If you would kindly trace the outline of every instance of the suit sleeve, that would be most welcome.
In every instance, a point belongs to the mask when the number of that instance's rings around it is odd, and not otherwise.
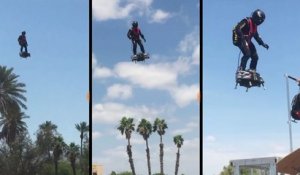
[[[140,36],[145,40],[144,36],[140,30]]]
[[[132,39],[131,33],[131,29],[129,29],[127,35],[128,38],[131,39]]]
[[[259,36],[258,32],[256,32],[253,37],[254,37],[257,42],[259,45],[263,45],[264,43],[260,36]]]

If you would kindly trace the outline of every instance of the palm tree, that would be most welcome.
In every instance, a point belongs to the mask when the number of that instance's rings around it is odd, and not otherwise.
[[[82,150],[83,143],[83,139],[86,134],[89,130],[89,124],[88,126],[86,122],[82,122],[78,124],[75,124],[76,129],[80,132],[81,145],[80,146],[80,163],[81,171],[83,171],[82,160],[83,151],[82,153],[83,148]]]
[[[68,147],[67,151],[67,155],[69,160],[70,161],[73,173],[73,175],[76,175],[76,160],[79,155],[79,146],[72,142]]]
[[[165,120],[162,120],[158,118],[156,118],[154,122],[153,128],[153,132],[155,132],[157,131],[158,135],[159,133],[160,139],[160,174],[163,175],[164,175],[163,164],[163,157],[164,153],[163,149],[164,145],[162,141],[162,137],[165,133],[165,129],[169,128],[168,127],[166,123],[165,124]]]
[[[27,106],[23,103],[26,102],[26,98],[23,94],[26,92],[24,83],[20,83],[16,80],[19,76],[13,73],[13,68],[7,69],[6,66],[0,66],[0,116],[1,114],[0,123],[0,128],[2,125],[2,130],[0,133],[0,139],[5,138],[7,144],[11,144],[15,139],[16,135],[17,135],[25,129],[26,129],[26,124],[21,119],[26,118],[24,114],[20,112],[22,108],[27,110]]]
[[[175,175],[179,174],[178,173],[179,163],[180,153],[180,149],[183,144],[184,139],[183,139],[181,135],[177,135],[175,136],[174,136],[173,140],[178,149],[177,154],[176,160],[175,171]]]
[[[24,83],[20,83],[16,80],[19,76],[13,73],[13,68],[7,69],[6,66],[0,66],[0,113],[3,114],[7,114],[7,110],[10,106],[10,105],[15,104],[19,107],[22,108],[27,109],[26,105],[23,103],[26,102],[26,98],[23,94],[27,91],[24,89],[25,85]]]
[[[120,122],[119,127],[117,128],[121,133],[123,135],[125,133],[126,138],[128,142],[127,149],[127,153],[129,157],[129,161],[132,172],[133,175],[137,175],[135,173],[134,163],[133,162],[131,146],[130,141],[132,131],[136,130],[135,129],[135,124],[133,122],[133,118],[131,118],[123,117]]]
[[[53,158],[55,169],[55,175],[58,175],[58,162],[60,158],[63,153],[65,146],[65,144],[62,137],[60,136],[56,137],[54,137],[53,148]]]
[[[37,132],[37,144],[41,150],[43,154],[47,154],[48,155],[48,159],[52,158],[51,157],[50,153],[52,145],[53,145],[54,141],[54,136],[55,138],[58,134],[56,128],[57,130],[57,126],[50,121],[46,121],[46,122],[42,124],[39,126],[39,130]]]
[[[86,122],[82,122],[79,124],[75,124],[76,129],[80,132],[81,145],[80,146],[80,155],[82,155],[82,144],[85,133],[87,133],[89,130],[89,124],[88,126]]]
[[[90,142],[89,141],[89,137],[87,133],[84,138],[83,147],[83,155],[79,158],[81,158],[81,164],[82,168],[81,169],[84,175],[90,174],[89,173],[89,161],[90,163],[89,154],[89,146]]]
[[[112,171],[110,175],[116,175],[118,174],[114,171]]]
[[[151,171],[150,158],[150,152],[148,144],[148,139],[150,136],[152,132],[152,126],[150,122],[145,119],[142,119],[139,124],[137,128],[137,132],[141,135],[142,135],[144,139],[146,142],[146,148],[147,160],[148,170],[148,174],[151,175]]]
[[[12,107],[6,110],[7,112],[7,114],[3,115],[0,116],[0,128],[2,125],[1,137],[5,139],[6,142],[9,146],[15,141],[16,137],[20,135],[27,130],[27,126],[23,119],[28,118],[30,118],[23,113],[24,112],[19,111],[19,107],[18,107],[15,105],[14,104],[15,108],[14,110]]]

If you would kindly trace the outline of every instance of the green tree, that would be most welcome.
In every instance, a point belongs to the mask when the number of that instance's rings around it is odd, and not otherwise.
[[[50,152],[52,148],[54,141],[54,137],[58,136],[57,130],[57,126],[50,121],[46,121],[46,122],[39,125],[39,128],[37,132],[37,139],[36,143],[39,148],[41,152],[41,154],[45,154],[49,156],[48,157],[49,161],[51,157]]]
[[[160,174],[163,175],[164,175],[163,162],[163,157],[164,153],[163,149],[164,145],[162,139],[162,137],[165,133],[165,131],[168,127],[165,121],[166,120],[162,120],[158,118],[156,118],[154,122],[153,128],[153,132],[157,132],[160,137],[160,146],[159,144],[160,148]]]
[[[21,111],[22,108],[27,110],[27,106],[23,103],[26,102],[26,98],[23,94],[26,92],[24,83],[21,83],[17,80],[19,76],[13,73],[13,68],[7,69],[7,66],[0,66],[0,123],[0,128],[2,127],[0,134],[0,139],[5,139],[7,144],[10,145],[15,140],[16,136],[22,132],[26,129],[26,124],[21,120],[24,118],[28,118]]]
[[[127,172],[123,172],[116,174],[119,175],[134,175],[130,172],[126,171]]]
[[[112,175],[116,175],[118,174],[114,171],[113,171],[109,174]]]
[[[23,94],[27,91],[24,89],[25,85],[24,83],[20,83],[16,80],[19,76],[13,73],[13,68],[7,69],[6,66],[0,66],[0,113],[3,114],[7,114],[7,109],[12,106],[16,105],[20,108],[27,109],[26,105],[23,103],[26,102],[26,98]]]
[[[0,116],[0,127],[2,127],[1,136],[1,138],[5,139],[6,143],[10,146],[15,141],[16,137],[20,135],[27,130],[27,126],[23,119],[28,118],[30,118],[24,114],[25,113],[19,111],[20,109],[15,105],[13,106],[16,108],[11,108],[7,110],[9,112],[5,114]]]
[[[220,175],[232,175],[233,173],[233,167],[229,165],[228,166],[224,166],[222,172],[221,171]]]
[[[88,175],[90,174],[89,169],[89,165],[90,161],[89,156],[89,138],[87,133],[84,138],[83,154],[81,158],[82,158],[82,163],[81,172],[82,170],[84,175]]]
[[[252,173],[251,174],[251,169],[249,168],[240,168],[240,174],[243,175],[259,175],[261,174],[260,170],[256,169],[253,169]],[[234,173],[233,166],[229,165],[228,166],[224,166],[222,171],[221,171],[220,175],[232,175]]]
[[[54,137],[53,146],[53,158],[55,170],[55,175],[58,175],[58,162],[63,154],[65,146],[65,144],[62,137],[60,136],[56,137]]]
[[[184,140],[182,136],[181,135],[177,135],[175,136],[174,136],[173,140],[178,149],[176,159],[175,171],[175,175],[178,175],[179,162],[180,154],[180,149],[183,144]]]
[[[89,130],[89,124],[88,126],[86,122],[82,122],[78,124],[75,124],[76,129],[80,132],[80,165],[82,173],[84,171],[83,168],[82,162],[83,150],[83,140],[87,132],[88,134]]]
[[[133,175],[136,175],[132,156],[132,151],[130,142],[132,131],[136,130],[135,129],[135,124],[133,122],[133,118],[131,118],[123,117],[121,120],[117,129],[121,132],[122,136],[125,133],[126,138],[128,142],[127,149],[127,153],[129,157],[129,161],[131,169]]]
[[[82,155],[82,145],[84,136],[88,131],[89,133],[89,124],[88,126],[86,122],[82,122],[78,124],[75,124],[76,129],[80,132],[80,137],[81,141],[80,144],[81,142],[80,149],[80,155]]]
[[[151,175],[151,171],[150,156],[150,152],[148,144],[148,140],[152,132],[152,126],[150,122],[145,119],[142,119],[139,124],[137,128],[137,132],[142,136],[143,136],[143,137],[146,142],[146,152],[147,160],[148,170],[148,174]]]
[[[24,131],[23,133],[17,136],[16,135],[15,141],[11,143],[11,144],[9,148],[7,144],[6,145],[4,139],[0,144],[0,168],[1,172],[0,174],[11,175],[28,175],[37,174],[37,173],[43,164],[42,158],[36,151],[35,146],[32,142],[27,131]]]
[[[80,155],[79,150],[79,146],[72,142],[67,148],[67,154],[66,152],[69,161],[70,161],[73,173],[73,175],[76,175],[76,161],[78,156]]]

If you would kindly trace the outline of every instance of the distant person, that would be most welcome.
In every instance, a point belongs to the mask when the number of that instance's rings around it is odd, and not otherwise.
[[[250,71],[255,72],[257,67],[258,57],[256,49],[254,45],[251,41],[252,37],[254,37],[258,44],[261,45],[267,49],[270,47],[265,43],[263,41],[260,37],[257,31],[257,26],[263,23],[265,19],[265,15],[263,11],[259,9],[258,9],[253,12],[251,17],[248,17],[242,20],[234,27],[233,32],[233,44],[239,48],[243,54],[240,65],[239,70],[243,70],[243,72],[246,68],[247,62],[251,56]]]
[[[25,49],[25,53],[28,53],[27,48],[28,44],[27,43],[26,37],[26,33],[24,30],[18,38],[19,45],[21,46],[20,50],[21,54],[23,51],[23,47]]]
[[[132,24],[132,28],[128,30],[127,37],[132,41],[133,47],[133,55],[136,56],[137,44],[138,44],[140,48],[142,53],[145,55],[145,50],[141,40],[140,37],[141,35],[141,37],[144,41],[145,42],[146,42],[146,38],[145,40],[144,36],[141,31],[138,27],[138,23],[137,21],[133,21]]]

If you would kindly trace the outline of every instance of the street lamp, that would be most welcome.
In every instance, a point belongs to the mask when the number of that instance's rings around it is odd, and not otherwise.
[[[287,97],[288,113],[288,122],[287,122],[289,126],[289,130],[290,144],[290,152],[293,152],[293,148],[292,135],[292,128],[291,121],[292,123],[291,116],[290,101],[289,88],[289,84],[288,80],[290,79],[295,81],[297,82],[299,87],[300,87],[299,80],[293,77],[286,74],[285,73],[286,81]]]

